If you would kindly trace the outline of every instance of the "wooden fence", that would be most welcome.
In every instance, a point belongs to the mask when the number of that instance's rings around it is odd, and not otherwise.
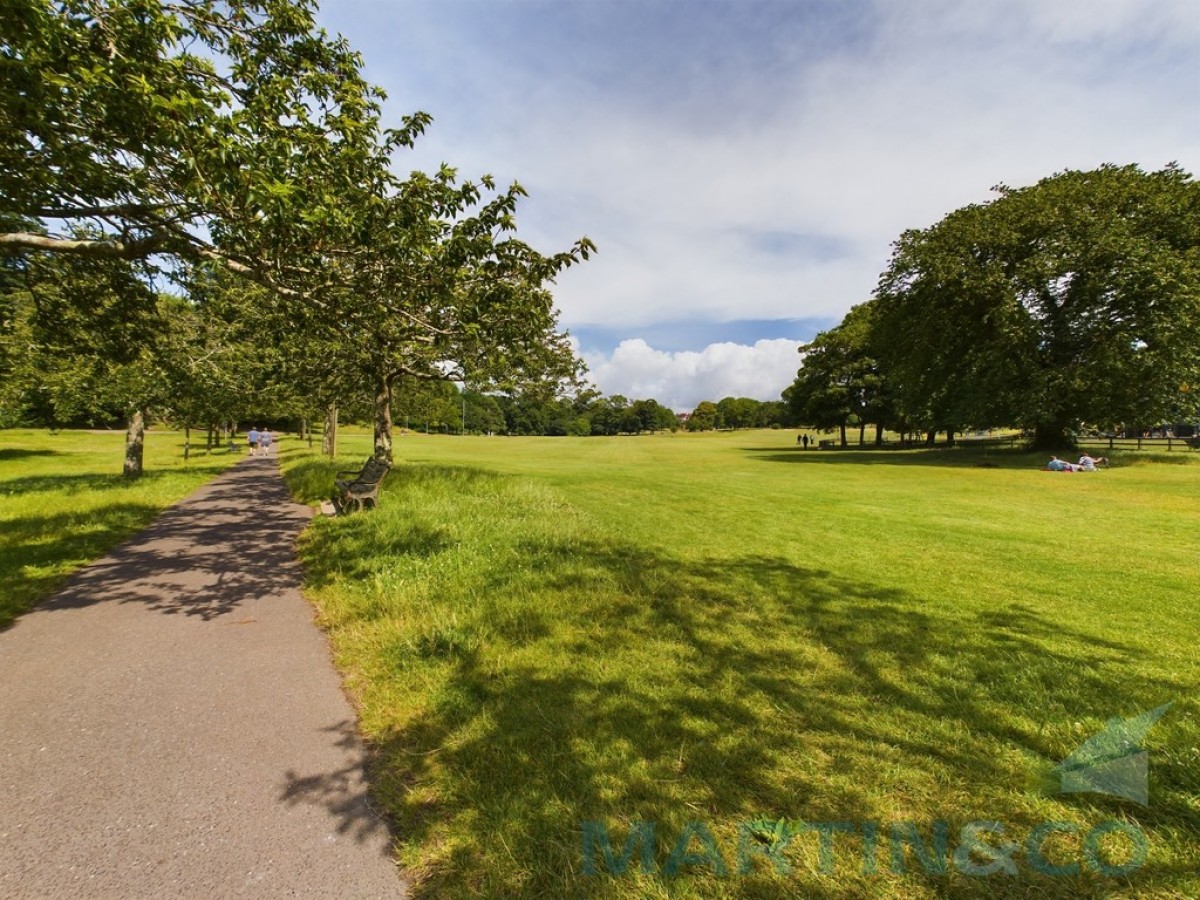
[[[1178,450],[1200,449],[1200,438],[1194,437],[1133,438],[1107,437],[1084,437],[1079,439],[1078,443],[1081,447],[1100,448],[1111,450],[1163,450],[1167,451]]]
[[[1200,437],[1180,437],[1130,438],[1101,436],[1085,437],[1077,438],[1076,444],[1081,448],[1109,451],[1170,451],[1200,449]],[[1018,448],[1029,440],[1026,436],[1014,434],[1002,436],[985,436],[963,435],[955,437],[955,446],[974,449]],[[886,439],[880,445],[869,439],[860,445],[856,440],[848,440],[846,450],[893,449],[919,449],[927,447],[924,436],[903,441],[896,439]],[[819,441],[819,449],[841,449],[839,440],[823,439]],[[936,442],[935,447],[946,447],[944,439]]]

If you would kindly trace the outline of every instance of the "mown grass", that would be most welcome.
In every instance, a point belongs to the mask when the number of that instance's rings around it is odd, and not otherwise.
[[[56,590],[71,572],[97,558],[150,523],[163,510],[241,458],[240,454],[195,452],[186,464],[182,458],[182,435],[153,431],[146,436],[145,475],[134,481],[121,476],[125,435],[115,432],[55,432],[13,429],[0,431],[0,628]]]
[[[1200,668],[1196,651],[1200,467],[1127,464],[1092,476],[1043,473],[1035,456],[970,454],[795,451],[793,434],[761,433],[608,439],[504,439],[404,436],[377,512],[315,522],[301,542],[309,586],[374,748],[376,793],[395,823],[399,857],[421,897],[943,897],[1194,896],[1200,892]],[[1049,770],[1115,716],[1128,717],[1168,702],[1175,704],[1149,735],[1151,805],[1096,794],[1047,794],[1036,789]],[[1044,842],[1048,863],[1081,863],[1088,829],[1110,820],[1138,826],[1149,840],[1147,861],[1128,876],[1039,874],[1022,844],[1040,823],[1079,826]],[[952,861],[963,825],[997,821],[1014,850],[1015,875],[968,876]],[[582,851],[585,822],[604,823],[617,859],[635,822],[655,823],[657,873],[642,873],[636,849],[624,874],[612,875],[598,854],[588,875]],[[799,835],[779,854],[790,870],[777,871],[745,824],[766,819],[849,824],[832,838],[829,872],[815,832]],[[910,852],[895,872],[887,829],[911,822],[929,843],[939,820],[951,829],[947,872],[927,872]],[[333,468],[353,468],[370,450],[351,439],[338,465],[298,454],[284,462],[294,491],[312,501],[328,492]],[[1101,842],[1113,864],[1128,858],[1130,842],[1115,834]],[[717,874],[702,828],[711,834],[728,874]],[[878,852],[867,853],[863,830],[879,823]],[[689,828],[697,833],[671,861],[672,849]]]

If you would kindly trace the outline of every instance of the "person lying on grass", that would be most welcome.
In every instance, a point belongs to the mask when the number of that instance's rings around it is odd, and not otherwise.
[[[1043,471],[1050,471],[1073,472],[1077,468],[1072,464],[1060,459],[1056,456],[1052,456],[1049,462],[1043,467]]]
[[[1108,463],[1107,457],[1093,458],[1085,452],[1081,457],[1078,464],[1073,464],[1053,456],[1043,469],[1045,471],[1082,472],[1092,472],[1097,471],[1098,463],[1107,467]]]

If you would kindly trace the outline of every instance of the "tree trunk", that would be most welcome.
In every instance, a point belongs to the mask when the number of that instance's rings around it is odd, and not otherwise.
[[[1039,421],[1036,425],[1033,439],[1028,449],[1054,452],[1059,451],[1076,449],[1075,443],[1068,435],[1068,425],[1064,422],[1047,422]]]
[[[878,447],[883,445],[883,441],[884,429],[882,423],[876,423],[874,444]]]
[[[207,428],[206,441],[206,451],[211,454],[214,438],[214,426],[210,423]]]
[[[936,442],[936,430],[928,430],[926,436],[926,446],[931,447],[935,446]]]
[[[190,426],[185,424],[184,460],[188,461],[190,457]]]
[[[127,426],[123,472],[124,476],[132,478],[139,477],[143,472],[144,442],[145,428],[144,411],[139,408],[132,411],[127,422]]]
[[[840,443],[841,449],[845,449],[848,447],[845,421],[840,423]]]
[[[330,404],[326,411],[323,430],[322,453],[332,459],[336,456],[337,448],[338,408],[336,404]]]
[[[374,402],[374,454],[377,459],[385,459],[391,462],[393,458],[393,427],[391,405],[391,380],[386,376],[380,376],[377,381]]]
[[[865,421],[860,421],[859,430],[858,444],[860,448],[864,445],[865,439],[865,435],[866,425]]]
[[[955,446],[955,433],[952,429],[948,429],[946,433],[947,433],[947,446]]]

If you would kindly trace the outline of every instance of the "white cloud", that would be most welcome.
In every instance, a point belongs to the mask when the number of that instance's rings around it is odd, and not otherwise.
[[[1200,20],[1194,0],[846,0],[838,4],[640,0],[598,3],[530,0],[412,0],[403,4],[338,0],[321,14],[365,53],[372,78],[390,90],[394,116],[422,107],[436,116],[432,129],[400,167],[428,169],[448,160],[470,177],[491,172],[502,183],[518,179],[532,194],[518,209],[521,237],[546,252],[561,250],[586,233],[600,246],[592,261],[563,273],[555,290],[565,327],[600,326],[625,335],[662,322],[791,319],[832,320],[869,296],[901,230],[930,225],[960,205],[988,200],[993,184],[1024,185],[1063,169],[1132,162],[1154,170],[1173,160],[1194,173],[1200,171],[1200,120],[1195,111],[1196,59],[1200,57]],[[718,389],[685,390],[682,373],[690,359],[632,343],[593,364],[604,390],[650,395],[685,406]],[[743,357],[711,346],[694,356],[736,367]],[[820,239],[837,252],[805,254],[805,237]],[[731,371],[729,393],[751,380]],[[760,235],[796,236],[792,243],[755,240]]]
[[[551,75],[516,53],[489,55],[459,72],[461,101],[437,113],[435,149],[470,174],[486,171],[521,181],[533,194],[519,214],[523,232],[535,246],[557,251],[586,232],[601,248],[591,262],[564,275],[556,292],[566,324],[633,325],[692,317],[722,320],[836,316],[868,297],[888,259],[890,244],[904,228],[926,226],[962,204],[986,200],[995,183],[1026,184],[1059,170],[1133,161],[1154,169],[1175,158],[1194,169],[1200,162],[1200,137],[1190,83],[1179,77],[1200,40],[1200,19],[1191,3],[972,2],[922,0],[903,4],[863,4],[869,38],[810,56],[782,54],[769,69],[755,68],[742,53],[717,94],[697,98],[687,82],[696,77],[694,47],[671,47],[671,35],[660,36],[664,106],[587,77],[592,70],[565,66]],[[757,231],[834,236],[845,246],[844,256],[821,260],[753,252],[737,235]],[[621,49],[600,47],[579,53],[619,55]],[[625,10],[653,8],[654,4],[622,4]],[[509,3],[518,14],[529,5]]]
[[[611,354],[584,354],[593,383],[606,394],[621,394],[630,399],[654,399],[677,411],[691,410],[702,400],[716,401],[728,396],[749,397],[760,400],[778,400],[783,389],[793,382],[799,367],[798,341],[779,339],[758,341],[753,346],[731,343],[714,343],[699,351],[667,352],[655,349],[640,338],[621,342]]]

